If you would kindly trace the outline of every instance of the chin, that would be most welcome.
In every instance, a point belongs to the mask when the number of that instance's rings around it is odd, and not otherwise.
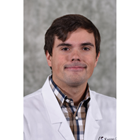
[[[68,80],[66,81],[67,85],[74,87],[75,87],[79,86],[87,81],[83,80],[85,81],[82,80]]]

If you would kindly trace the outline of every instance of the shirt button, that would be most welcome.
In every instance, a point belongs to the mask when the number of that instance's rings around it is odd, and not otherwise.
[[[78,116],[76,116],[75,119],[78,120]]]
[[[66,101],[67,102],[69,103],[69,100],[67,98]]]

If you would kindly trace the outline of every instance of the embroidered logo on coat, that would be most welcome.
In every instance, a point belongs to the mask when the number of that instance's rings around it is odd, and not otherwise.
[[[102,136],[97,139],[99,140],[117,140],[117,138],[105,138]]]

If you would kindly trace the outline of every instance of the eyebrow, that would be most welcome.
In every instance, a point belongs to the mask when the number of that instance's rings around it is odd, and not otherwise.
[[[71,44],[67,43],[62,43],[60,44],[56,47],[65,46],[73,46]]]
[[[87,45],[94,47],[94,45],[93,44],[89,42],[84,42],[86,43],[81,43],[80,47],[81,46],[89,46]],[[66,47],[72,46],[72,44],[66,43],[62,43],[57,46],[57,47],[64,46],[68,46]]]
[[[89,46],[87,45],[94,47],[94,45],[92,43],[88,42],[84,43],[82,43],[81,46]]]

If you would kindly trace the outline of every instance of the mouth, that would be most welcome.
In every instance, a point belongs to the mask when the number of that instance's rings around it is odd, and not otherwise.
[[[74,64],[69,64],[65,65],[64,69],[66,70],[78,72],[76,71],[82,71],[88,67],[84,64],[78,63],[72,63]]]
[[[80,71],[86,68],[82,67],[67,67],[64,69],[74,71]]]

